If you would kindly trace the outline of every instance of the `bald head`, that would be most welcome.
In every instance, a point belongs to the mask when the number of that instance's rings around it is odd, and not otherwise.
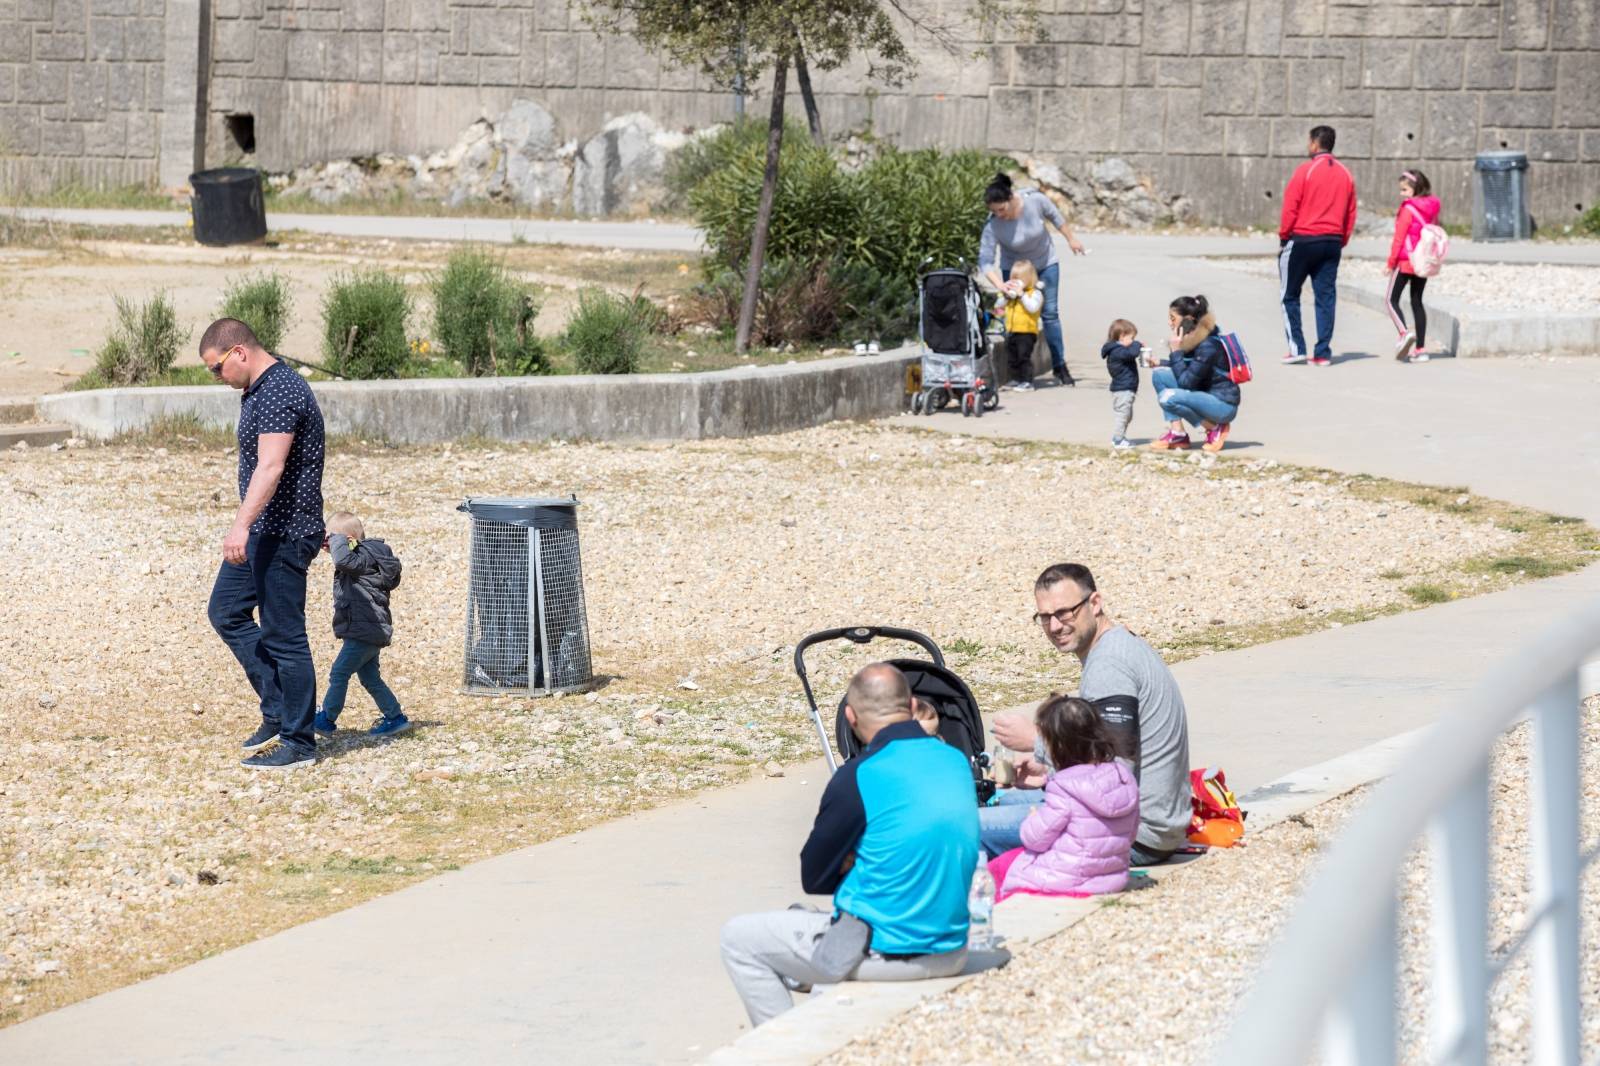
[[[846,692],[846,714],[856,734],[864,744],[870,743],[873,736],[883,727],[912,718],[912,696],[909,684],[899,669],[887,663],[878,662],[864,667],[852,679]]]

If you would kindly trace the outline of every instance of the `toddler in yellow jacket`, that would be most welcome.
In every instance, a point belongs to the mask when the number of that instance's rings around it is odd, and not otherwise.
[[[1039,288],[1036,269],[1029,260],[1015,260],[1010,269],[1007,282],[998,295],[994,308],[996,314],[1002,318],[1006,329],[1006,349],[1011,381],[1002,388],[1031,391],[1033,374],[1032,355],[1039,333],[1044,294]]]

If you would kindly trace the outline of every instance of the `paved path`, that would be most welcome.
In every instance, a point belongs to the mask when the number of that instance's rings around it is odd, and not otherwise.
[[[797,857],[823,778],[817,762],[777,779],[759,780],[482,863],[199,963],[0,1032],[0,1063],[230,1063],[285,1058],[310,1066],[368,1059],[409,1063],[558,1061],[575,1058],[607,1063],[690,1062],[740,1034],[743,1020],[715,955],[717,927],[738,910],[782,905],[796,897]],[[1213,268],[1153,259],[1131,239],[1093,243],[1097,253],[1069,270],[1068,319],[1074,362],[1087,371],[1105,321],[1125,315],[1155,331],[1171,293],[1205,291],[1257,356],[1261,379],[1249,386],[1239,434],[1265,454],[1477,488],[1509,499],[1600,519],[1600,446],[1578,406],[1600,375],[1600,361],[1397,364],[1387,357],[1387,329],[1375,313],[1343,308],[1339,350],[1381,357],[1352,357],[1327,370],[1276,367],[1275,312],[1259,281]],[[1181,664],[1176,671],[1190,705],[1194,762],[1221,761],[1241,791],[1434,720],[1502,653],[1532,627],[1600,591],[1600,568],[1519,589]],[[950,415],[922,421],[943,429],[1099,441],[1110,418],[1105,391],[1082,386],[1008,401],[1008,411],[975,422]],[[1145,394],[1136,425],[1151,430],[1153,403]]]
[[[697,251],[701,248],[700,232],[691,225],[645,221],[615,222],[584,220],[333,215],[268,212],[269,232],[298,231],[350,237],[510,243],[520,242],[627,248],[636,250]],[[186,224],[188,213],[184,211],[46,208],[15,208],[19,217],[82,225],[156,227]]]

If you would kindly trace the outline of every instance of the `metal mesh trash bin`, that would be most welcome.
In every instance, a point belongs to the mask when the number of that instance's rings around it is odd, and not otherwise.
[[[468,602],[465,644],[464,686],[469,693],[491,694],[510,692],[550,693],[580,689],[591,683],[592,671],[574,498],[469,498],[457,508],[471,517]]]
[[[1485,241],[1521,240],[1531,237],[1531,220],[1527,209],[1526,180],[1528,161],[1525,153],[1514,151],[1480,153],[1475,159],[1473,239]]]

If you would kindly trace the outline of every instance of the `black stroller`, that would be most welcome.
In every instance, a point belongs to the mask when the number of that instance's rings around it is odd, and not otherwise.
[[[918,276],[918,323],[922,354],[920,362],[920,391],[911,396],[912,413],[930,415],[955,401],[966,417],[978,417],[999,407],[990,340],[986,332],[982,293],[963,262],[958,268],[931,270]]]
[[[987,803],[994,793],[995,783],[983,775],[990,762],[985,749],[983,724],[976,700],[967,685],[945,666],[943,655],[936,643],[922,633],[894,627],[877,626],[830,629],[807,635],[795,646],[794,666],[802,685],[831,772],[842,762],[858,755],[862,749],[844,714],[845,700],[842,696],[835,711],[834,733],[838,755],[837,761],[808,678],[804,660],[805,650],[815,644],[841,639],[864,645],[879,637],[914,643],[931,655],[931,661],[919,659],[886,659],[906,676],[915,697],[938,710],[940,738],[963,753],[971,764],[978,803]]]

